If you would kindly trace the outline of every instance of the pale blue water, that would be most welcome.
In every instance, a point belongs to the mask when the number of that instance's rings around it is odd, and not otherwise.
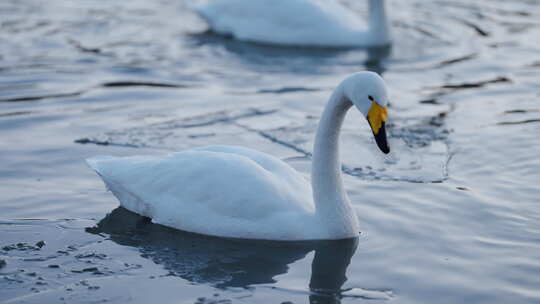
[[[389,1],[395,41],[392,49],[348,50],[326,50],[279,48],[237,42],[203,33],[205,24],[187,9],[184,1],[3,1],[0,7],[0,261],[0,302],[17,303],[96,302],[229,303],[381,303],[540,303],[540,1]],[[329,242],[302,244],[247,243],[201,237],[165,229],[122,209],[83,160],[95,154],[125,155],[162,153],[205,144],[241,144],[282,157],[303,172],[308,173],[312,138],[320,112],[334,86],[348,74],[365,68],[381,73],[389,85],[392,104],[390,109],[392,154],[385,158],[377,150],[360,115],[352,112],[346,120],[342,141],[346,188],[362,224],[359,242]],[[366,11],[363,1],[345,1],[362,16]],[[41,249],[33,245],[42,239],[46,243]]]

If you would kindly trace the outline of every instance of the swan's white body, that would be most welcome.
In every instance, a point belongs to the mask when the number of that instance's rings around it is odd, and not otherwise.
[[[103,177],[108,187],[119,199],[122,206],[141,215],[150,217],[154,222],[187,231],[210,235],[256,239],[305,239],[312,233],[322,235],[323,231],[307,232],[304,225],[321,230],[321,225],[316,220],[311,188],[307,180],[300,174],[282,161],[267,154],[238,146],[211,146],[174,153],[163,158],[154,157],[100,158],[89,159],[88,163]]]
[[[390,44],[389,28],[384,6],[384,0],[369,0],[369,15],[368,26],[356,15],[335,0],[214,0],[206,4],[192,5],[193,9],[208,23],[212,31],[224,35],[229,35],[239,40],[269,44],[296,46],[342,47],[359,47],[380,46]]]
[[[311,240],[352,238],[358,235],[358,221],[343,187],[339,157],[338,142],[341,124],[348,109],[354,104],[365,115],[369,110],[369,103],[356,101],[373,95],[381,101],[383,107],[386,103],[386,90],[381,78],[372,72],[362,72],[350,76],[337,87],[324,111],[317,132],[314,149],[311,187],[306,178],[282,161],[268,154],[237,146],[213,146],[197,148],[171,154],[165,157],[139,156],[118,158],[105,156],[88,159],[87,163],[100,175],[108,187],[119,200],[122,206],[141,215],[152,218],[153,222],[186,231],[215,236],[252,239],[281,240]]]

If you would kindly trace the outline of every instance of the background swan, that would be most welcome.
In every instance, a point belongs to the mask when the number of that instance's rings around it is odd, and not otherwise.
[[[208,23],[212,31],[224,35],[229,35],[238,40],[272,44],[296,46],[342,47],[376,46],[389,45],[391,41],[385,9],[384,0],[369,0],[369,15],[367,29],[364,21],[350,10],[342,5],[336,0],[216,0],[203,4],[195,4],[191,6]]]
[[[343,187],[339,157],[339,137],[341,125],[346,113],[353,104],[367,118],[379,147],[385,153],[389,152],[385,130],[387,93],[384,81],[377,74],[370,72],[359,72],[348,77],[335,89],[321,117],[314,144],[311,186],[305,178],[286,163],[270,155],[250,149],[236,146],[215,146],[201,147],[171,154],[164,157],[151,156],[113,157],[96,157],[87,160],[88,164],[101,176],[107,186],[126,209],[151,218],[153,222],[186,231],[215,236],[252,239],[281,240],[313,240],[350,238],[358,236],[358,221]]]

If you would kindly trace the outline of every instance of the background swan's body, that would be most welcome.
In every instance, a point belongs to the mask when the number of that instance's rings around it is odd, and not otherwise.
[[[126,209],[151,218],[153,222],[191,232],[224,237],[276,240],[313,240],[350,238],[358,236],[358,221],[342,185],[338,143],[340,128],[346,112],[354,104],[368,119],[382,151],[388,153],[384,128],[385,116],[376,116],[375,109],[383,109],[387,101],[385,84],[377,74],[369,72],[360,72],[349,77],[337,87],[323,113],[317,132],[314,149],[311,187],[305,178],[286,163],[268,154],[245,148],[233,146],[212,146],[193,149],[171,154],[165,157],[139,156],[119,158],[111,157],[95,157],[86,161],[100,175],[108,187]]]
[[[356,15],[337,1],[325,0],[215,0],[205,4],[192,5],[193,9],[208,23],[212,31],[224,35],[229,35],[238,40],[272,44],[298,46],[340,47],[377,46],[390,44],[390,38],[384,6],[384,0],[369,0],[370,9],[368,26]]]

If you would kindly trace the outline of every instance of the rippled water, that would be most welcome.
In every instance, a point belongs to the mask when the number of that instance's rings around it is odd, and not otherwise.
[[[540,2],[535,0],[505,1],[389,1],[395,44],[391,49],[348,50],[279,48],[237,42],[205,33],[205,24],[186,8],[186,1],[55,1],[5,0],[0,3],[0,292],[0,302],[77,302],[254,303],[351,303],[392,301],[398,303],[540,303],[540,148]],[[364,68],[382,73],[390,88],[391,108],[390,143],[394,152],[384,158],[377,150],[359,113],[350,113],[345,123],[342,144],[346,188],[362,223],[359,242],[325,242],[302,244],[249,243],[202,237],[166,229],[117,207],[117,202],[84,163],[84,158],[98,154],[126,155],[164,153],[194,146],[221,143],[246,145],[278,156],[308,175],[313,134],[320,112],[334,86],[347,74]],[[365,16],[364,1],[346,1],[350,8]]]

